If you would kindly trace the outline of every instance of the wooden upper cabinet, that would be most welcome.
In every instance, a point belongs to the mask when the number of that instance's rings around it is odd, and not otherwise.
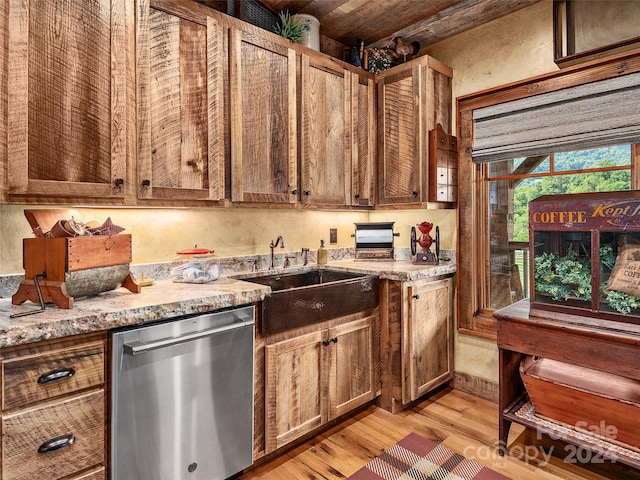
[[[451,84],[452,70],[429,56],[423,56],[384,72],[378,76],[378,147],[379,151],[378,166],[378,201],[380,206],[392,206],[401,205],[406,207],[426,205],[427,191],[428,132],[440,123],[446,132],[450,132],[451,124]]]
[[[403,68],[398,72],[380,79],[378,85],[378,127],[380,132],[379,147],[380,152],[378,178],[380,204],[420,203],[422,194],[421,169],[425,156],[424,141],[420,136],[423,118],[423,101],[424,91],[420,88],[421,68],[417,66]]]
[[[223,87],[223,29],[216,19],[198,11],[161,2],[139,0],[137,10],[137,97],[138,117],[137,196],[141,199],[190,200],[220,200],[224,198],[224,128]]]
[[[273,41],[256,27],[248,25],[242,29],[231,28],[230,34],[231,148],[231,168],[232,200],[238,202],[294,203],[297,199],[297,135],[296,86],[296,52],[281,42]]]
[[[352,73],[351,78],[351,190],[351,205],[358,206],[373,206],[375,202],[375,182],[376,140],[375,89],[374,79],[368,76]]]
[[[61,201],[71,198],[92,198],[123,199],[129,182],[127,175],[127,90],[126,59],[127,13],[125,0],[79,2],[71,1],[8,0],[7,34],[5,66],[7,97],[6,131],[7,193],[12,199],[22,202]]]
[[[303,203],[326,205],[346,205],[350,203],[351,162],[350,147],[351,97],[350,72],[329,59],[302,54],[302,80],[301,93],[302,101],[301,124],[301,171],[302,175],[301,196]]]

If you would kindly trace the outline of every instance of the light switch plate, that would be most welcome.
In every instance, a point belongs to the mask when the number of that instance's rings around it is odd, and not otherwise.
[[[336,244],[337,242],[337,229],[335,228],[331,228],[330,231],[330,244]]]

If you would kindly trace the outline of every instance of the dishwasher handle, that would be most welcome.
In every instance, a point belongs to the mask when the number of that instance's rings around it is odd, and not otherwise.
[[[210,329],[196,332],[195,332],[176,337],[171,337],[154,341],[150,343],[146,343],[139,341],[130,342],[123,345],[123,350],[125,354],[133,356],[141,354],[161,348],[177,345],[209,336],[233,330],[254,324],[254,320],[248,320]]]

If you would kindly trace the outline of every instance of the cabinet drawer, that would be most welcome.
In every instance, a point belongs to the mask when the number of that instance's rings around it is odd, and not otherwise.
[[[3,480],[51,480],[61,478],[102,463],[104,459],[104,391],[100,390],[68,399],[63,401],[3,417],[2,426]],[[73,437],[73,443],[52,447],[46,452],[38,452],[54,440],[64,436]],[[88,479],[100,478],[89,475]]]
[[[59,396],[91,387],[104,385],[104,342],[100,341],[71,348],[9,359],[2,362],[3,378],[2,387],[3,411],[19,408],[35,402]]]
[[[91,471],[85,472],[67,480],[106,480],[106,471],[105,467],[100,467],[96,469],[92,469]]]

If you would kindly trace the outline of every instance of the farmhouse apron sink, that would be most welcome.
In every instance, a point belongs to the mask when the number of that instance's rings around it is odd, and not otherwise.
[[[261,332],[267,334],[275,333],[304,326],[376,307],[379,302],[379,277],[323,269],[299,273],[265,275],[245,278],[241,280],[257,283],[271,287],[272,293],[262,301]]]

